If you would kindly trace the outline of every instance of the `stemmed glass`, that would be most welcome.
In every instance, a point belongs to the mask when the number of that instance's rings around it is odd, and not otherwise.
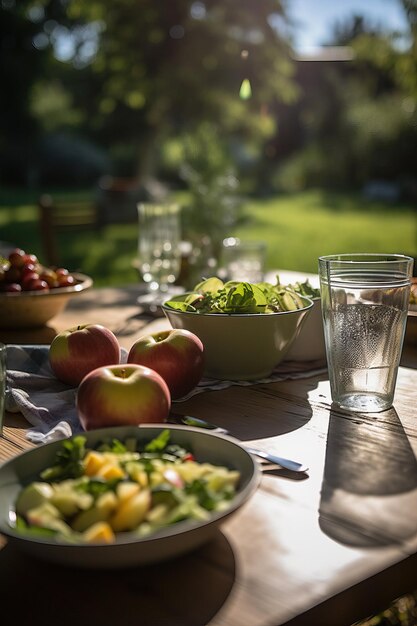
[[[161,202],[155,203],[146,202],[137,204],[139,225],[138,246],[139,268],[144,282],[147,288],[147,293],[138,297],[138,303],[144,306],[148,306],[151,310],[155,310],[172,295],[180,292],[181,288],[175,288],[173,284],[180,273],[181,259],[181,235],[180,208],[178,204],[171,202]]]

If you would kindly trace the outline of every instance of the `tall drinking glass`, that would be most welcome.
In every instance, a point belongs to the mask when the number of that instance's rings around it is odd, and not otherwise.
[[[407,318],[413,263],[413,258],[401,255],[361,254],[342,254],[319,257],[319,269],[323,320],[327,358],[332,400],[339,407],[358,412],[378,412],[392,407]]]
[[[138,298],[138,302],[143,304],[160,305],[173,293],[177,293],[179,289],[173,289],[173,284],[180,273],[181,257],[181,238],[180,209],[178,204],[166,202],[167,203],[139,203],[137,207],[139,224],[138,247],[139,265],[143,280],[146,284],[148,293]]]

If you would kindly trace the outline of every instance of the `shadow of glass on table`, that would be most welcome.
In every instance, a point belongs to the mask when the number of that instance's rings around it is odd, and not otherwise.
[[[319,524],[324,533],[339,543],[355,548],[372,548],[398,545],[415,535],[417,526],[417,461],[396,411],[392,408],[382,413],[364,416],[358,414],[353,417],[340,411],[332,410],[330,414],[324,476],[319,511]],[[381,583],[382,591],[378,594],[376,590],[366,595],[367,601],[361,596],[350,598],[350,608],[353,602],[360,605],[370,602],[380,607],[379,612],[355,622],[353,626],[395,625],[415,626],[417,616],[417,591],[398,597],[413,586],[413,579],[411,575],[407,588],[402,588],[401,576],[387,574]],[[398,593],[397,599],[388,604],[390,598],[395,598]]]
[[[319,526],[328,536],[345,545],[356,547],[369,547],[398,545],[415,535],[417,526],[417,462],[415,456],[395,409],[393,408],[378,414],[354,415],[334,410],[330,412],[324,476],[319,511]],[[408,512],[402,516],[401,511]]]

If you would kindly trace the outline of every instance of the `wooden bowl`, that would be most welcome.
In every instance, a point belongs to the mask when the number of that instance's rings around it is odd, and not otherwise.
[[[56,288],[46,292],[42,291],[33,291],[13,293],[0,293],[0,329],[6,329],[29,328],[41,327],[63,310],[70,298],[74,297],[92,286],[93,282],[92,278],[86,275],[78,273],[71,273],[77,281],[73,286]]]

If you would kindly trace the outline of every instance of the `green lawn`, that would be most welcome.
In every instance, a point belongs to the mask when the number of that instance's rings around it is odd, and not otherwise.
[[[323,254],[350,252],[365,252],[404,253],[417,257],[417,213],[411,205],[391,205],[375,202],[366,202],[359,195],[327,192],[317,190],[295,194],[278,196],[273,198],[250,200],[245,204],[244,211],[246,218],[243,224],[233,232],[227,232],[224,236],[238,236],[244,239],[261,239],[267,242],[267,269],[279,268],[310,272],[317,272],[317,257]],[[100,234],[88,231],[60,236],[61,264],[74,271],[79,270],[92,276],[96,285],[114,285],[131,283],[138,280],[137,271],[131,266],[136,254],[137,230],[135,223],[106,226]],[[35,203],[29,195],[0,192],[0,240],[11,242],[37,255],[42,262],[43,253]]]
[[[362,252],[401,253],[417,256],[417,211],[410,205],[389,205],[373,202],[367,202],[355,195],[329,193],[317,190],[275,198],[262,201],[250,202],[246,208],[251,220],[236,232],[241,238],[264,239],[268,246],[268,269],[278,267],[300,271],[317,272],[317,258],[323,254]]]

